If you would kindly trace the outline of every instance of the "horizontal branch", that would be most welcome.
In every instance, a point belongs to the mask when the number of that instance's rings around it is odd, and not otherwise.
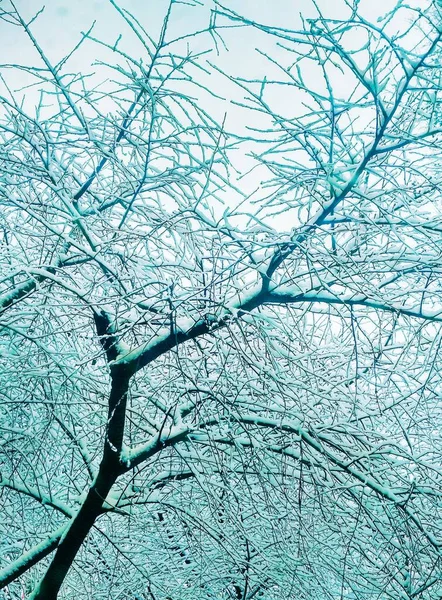
[[[126,449],[121,453],[120,462],[124,473],[129,470],[150,458],[163,448],[171,446],[186,439],[191,430],[188,426],[182,425],[166,428],[150,438],[148,442],[139,445],[131,449]]]
[[[442,307],[438,310],[424,310],[420,304],[416,307],[408,307],[392,303],[388,303],[373,299],[369,299],[363,294],[357,295],[339,296],[327,291],[300,293],[298,291],[284,290],[282,289],[278,291],[274,290],[267,296],[264,304],[279,304],[283,305],[308,302],[311,303],[323,303],[333,305],[338,305],[351,307],[358,306],[397,314],[410,317],[436,322],[442,322]]]
[[[190,319],[186,318],[177,321],[174,325],[173,329],[165,328],[152,340],[127,353],[118,355],[113,365],[128,365],[131,371],[135,373],[162,355],[185,342],[216,331],[224,327],[235,318],[241,318],[259,307],[267,304],[286,305],[298,303],[322,303],[352,307],[357,306],[384,311],[405,316],[436,322],[442,322],[442,310],[425,310],[422,306],[410,307],[368,298],[364,294],[357,295],[339,296],[327,291],[315,292],[299,292],[299,288],[295,290],[279,288],[266,291],[258,287],[239,301],[224,309],[217,315],[208,314],[199,320],[189,324]]]

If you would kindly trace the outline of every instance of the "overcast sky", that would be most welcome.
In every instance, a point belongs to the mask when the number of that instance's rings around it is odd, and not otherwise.
[[[54,64],[67,54],[79,40],[82,31],[86,31],[95,20],[94,33],[96,37],[112,42],[116,40],[119,34],[123,34],[122,44],[131,45],[136,55],[141,52],[134,43],[132,35],[108,0],[45,0],[16,0],[15,4],[24,17],[29,18],[45,5],[44,11],[33,24],[33,32]],[[238,12],[263,23],[290,28],[300,27],[300,13],[305,18],[310,18],[316,15],[312,0],[225,0],[225,4]],[[2,41],[2,62],[17,62],[36,64],[36,53],[22,32],[0,20],[0,34]],[[119,5],[133,13],[152,36],[157,36],[169,0],[120,0]],[[174,6],[171,33],[182,34],[207,25],[209,11],[214,6],[212,0],[199,0],[200,7],[193,8],[187,4]],[[238,35],[228,37],[231,44],[234,39],[235,45],[231,52],[233,61],[240,67],[241,61],[249,59],[249,53],[238,51],[254,45],[253,33],[242,30]],[[365,16],[374,20],[395,5],[395,0],[361,0],[360,9]],[[341,18],[348,12],[345,8],[343,0],[319,0],[318,4],[327,16]],[[93,60],[90,45],[83,53],[79,53],[75,60],[75,65],[84,67]],[[0,7],[6,10],[10,0],[0,0]]]
[[[93,33],[95,37],[112,44],[122,35],[119,46],[137,59],[143,56],[144,49],[108,0],[46,0],[45,9],[32,25],[32,31],[52,64],[56,64],[74,48],[85,31],[96,21]],[[229,73],[247,77],[259,78],[271,74],[271,65],[256,53],[256,47],[266,50],[264,43],[270,43],[269,38],[260,37],[258,31],[250,28],[224,32],[229,51],[222,50],[220,57],[213,52],[210,59]],[[262,23],[293,29],[301,28],[301,16],[306,19],[316,16],[313,0],[225,0],[225,4],[237,12]],[[15,63],[38,66],[43,66],[37,52],[23,31],[0,20],[0,36],[2,40],[2,64]],[[212,0],[188,0],[188,4],[176,4],[173,9],[168,39],[208,26],[210,10],[214,7]],[[220,120],[226,111],[229,130],[239,131],[243,125],[244,113],[230,104],[228,99],[241,92],[222,77],[213,73],[205,83],[212,89],[225,97],[227,101],[205,100],[211,103],[208,110]],[[119,6],[132,12],[153,38],[158,39],[163,18],[169,4],[168,0],[119,0]],[[98,81],[103,80],[111,74],[108,70],[92,65],[96,59],[115,60],[89,40],[67,63],[65,71],[87,73],[96,70]],[[359,8],[362,14],[374,22],[396,4],[396,0],[361,0]],[[325,16],[339,19],[348,14],[344,0],[317,0]],[[2,68],[12,89],[19,89],[33,81],[24,71]],[[277,108],[279,103],[284,114],[297,112],[293,96],[278,90],[272,99],[272,106]],[[39,0],[15,0],[15,5],[25,19],[30,19],[44,4]],[[199,51],[213,46],[210,37],[191,39],[192,51]],[[38,97],[38,86],[25,91],[30,103],[35,103]],[[6,11],[10,0],[0,0],[0,7]],[[273,57],[278,49],[273,45],[270,53]],[[345,81],[341,80],[340,85],[345,89]],[[339,90],[345,97],[346,89]],[[255,112],[251,118],[258,119]],[[188,5],[193,2],[195,7]]]

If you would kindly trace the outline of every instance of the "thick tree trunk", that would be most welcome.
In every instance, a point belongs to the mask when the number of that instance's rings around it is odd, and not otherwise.
[[[31,595],[29,600],[55,600],[66,576],[78,552],[102,510],[103,504],[113,485],[121,472],[119,458],[123,440],[127,395],[131,373],[122,368],[111,370],[112,385],[109,402],[108,420],[105,435],[103,455],[97,477],[80,509],[71,522],[66,533],[61,539],[52,561],[40,582]]]
[[[102,467],[82,506],[72,521],[67,532],[59,544],[53,559],[43,578],[30,597],[30,600],[56,600],[59,590],[74,559],[92,527],[96,519],[102,511],[102,505],[117,477],[118,473],[112,469],[106,474],[104,465]]]

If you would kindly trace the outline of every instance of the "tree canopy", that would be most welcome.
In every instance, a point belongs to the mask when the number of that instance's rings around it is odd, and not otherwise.
[[[74,49],[56,62],[34,31],[45,13],[29,17],[19,1],[7,0],[0,8],[0,29],[17,31],[17,62],[1,65],[0,160],[0,594],[9,599],[284,600],[311,598],[350,600],[401,599],[433,600],[442,594],[442,476],[441,331],[442,215],[441,17],[438,2],[394,3],[374,9],[364,0],[307,3],[280,24],[246,3],[171,0],[157,28],[113,0],[105,6],[122,22],[118,40],[95,37],[94,26],[81,34]],[[33,64],[19,63],[19,46],[26,37],[33,51]],[[176,27],[184,13],[187,32]]]

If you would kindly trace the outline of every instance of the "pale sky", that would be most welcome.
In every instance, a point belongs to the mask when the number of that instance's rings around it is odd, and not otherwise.
[[[123,33],[122,47],[131,48],[135,56],[140,54],[142,49],[134,44],[132,35],[108,0],[42,0],[16,0],[15,4],[24,17],[29,18],[45,5],[44,11],[34,23],[32,27],[34,34],[54,64],[73,48],[81,36],[81,31],[86,31],[96,19],[94,35],[113,43]],[[248,17],[269,25],[291,28],[300,28],[300,13],[305,19],[316,16],[312,0],[225,0],[225,5]],[[18,62],[35,64],[35,52],[22,32],[0,21],[0,36],[2,40],[2,63]],[[214,5],[212,0],[198,0],[199,6],[191,7],[187,4],[174,5],[171,32],[178,34],[188,33],[192,29],[203,28],[208,22],[208,13]],[[119,6],[133,13],[152,36],[158,35],[164,13],[168,5],[168,0],[120,0]],[[250,56],[250,49],[254,47],[256,32],[242,30],[231,35],[226,34],[231,50],[231,60],[238,68],[246,66]],[[374,20],[393,7],[397,0],[361,0],[360,10],[366,17]],[[326,16],[341,18],[347,14],[343,0],[319,0],[318,4]],[[85,68],[93,59],[90,46],[83,52],[77,54],[71,65]],[[0,6],[6,10],[10,0],[3,0]]]
[[[108,0],[46,0],[45,10],[32,25],[32,31],[51,62],[55,64],[69,53],[95,20],[94,36],[113,45],[121,33],[119,46],[137,59],[147,53]],[[257,54],[256,48],[267,50],[270,55],[277,56],[278,49],[272,41],[253,28],[226,31],[224,35],[229,51],[222,49],[219,56],[212,52],[209,59],[227,72],[250,78],[272,77],[272,65]],[[313,0],[225,0],[224,4],[241,14],[262,23],[292,29],[302,28],[300,14],[306,19],[316,16]],[[213,73],[209,76],[200,73],[200,80],[227,100],[218,100],[208,97],[201,99],[208,111],[220,121],[226,112],[228,129],[243,133],[245,117],[254,126],[259,115],[239,109],[229,102],[232,97],[242,101],[244,93],[220,75]],[[0,20],[0,36],[2,40],[1,64],[16,63],[43,67],[37,52],[23,31]],[[212,0],[188,0],[188,4],[176,4],[173,9],[169,37],[182,35],[208,26],[210,10],[215,6]],[[132,12],[153,38],[158,39],[164,14],[169,4],[168,0],[120,0],[119,6]],[[96,59],[114,61],[112,53],[102,49],[88,40],[66,65],[64,72],[97,72],[97,83],[115,74],[103,67],[92,66]],[[359,10],[368,19],[375,21],[396,4],[396,0],[360,0]],[[276,90],[271,97],[272,106],[286,115],[296,116],[296,99],[289,93]],[[316,0],[325,16],[344,19],[348,12],[344,0]],[[26,72],[11,69],[1,69],[12,89],[19,89],[34,81]],[[25,19],[30,19],[42,6],[41,0],[15,0],[15,5]],[[210,36],[190,40],[192,51],[213,47]],[[38,99],[38,86],[27,90],[28,107]],[[315,85],[313,72],[307,74],[307,85]],[[339,91],[344,97],[346,80],[342,78]],[[0,0],[1,8],[6,10],[10,0]],[[247,160],[242,156],[241,170],[247,170]],[[248,191],[257,185],[253,181]],[[355,39],[356,46],[361,40]]]

